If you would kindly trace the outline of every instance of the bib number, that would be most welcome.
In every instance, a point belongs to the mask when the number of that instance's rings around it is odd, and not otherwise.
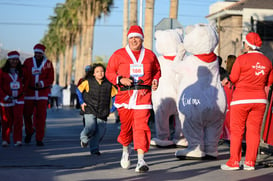
[[[32,73],[33,75],[37,75],[41,74],[41,71],[38,69],[33,67],[32,69]]]
[[[18,82],[11,82],[10,85],[10,87],[12,90],[16,90],[20,89],[20,83]]]
[[[143,64],[130,64],[130,75],[134,77],[142,77],[144,75],[144,71]]]

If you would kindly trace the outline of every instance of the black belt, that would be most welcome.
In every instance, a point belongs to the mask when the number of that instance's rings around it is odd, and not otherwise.
[[[50,88],[50,86],[39,88],[29,86],[29,89],[35,90],[39,90],[46,89]]]
[[[132,90],[136,90],[145,89],[151,90],[151,86],[147,85],[135,85],[131,86],[128,86],[120,87],[120,91]]]

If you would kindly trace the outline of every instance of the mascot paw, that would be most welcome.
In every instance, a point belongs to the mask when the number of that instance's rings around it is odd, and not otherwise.
[[[174,139],[173,142],[177,145],[175,146],[180,147],[184,148],[188,147],[188,141],[184,138],[178,140]]]
[[[205,153],[199,150],[195,149],[194,150],[186,148],[186,149],[177,150],[175,154],[176,157],[180,159],[198,160],[202,160],[205,156]]]
[[[156,146],[162,148],[166,148],[175,147],[175,145],[173,141],[169,140],[161,140],[157,138],[152,138],[151,142],[150,143],[151,146]]]

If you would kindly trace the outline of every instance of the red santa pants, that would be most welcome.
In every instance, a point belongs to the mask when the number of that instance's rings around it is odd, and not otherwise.
[[[2,115],[1,114],[2,120],[2,140],[7,142],[10,143],[10,134],[12,130],[13,136],[13,142],[15,143],[18,141],[22,141],[22,136],[23,118],[23,109],[24,105],[22,104],[15,104],[15,106],[9,107],[1,107]]]
[[[26,135],[28,135],[33,134],[34,130],[34,126],[35,127],[36,133],[36,141],[42,141],[44,137],[45,131],[45,124],[47,111],[47,107],[48,101],[46,100],[25,100],[24,113],[24,117],[25,129]],[[32,118],[33,115],[33,120]]]
[[[149,109],[139,110],[131,109],[119,108],[118,111],[120,118],[121,128],[120,133],[117,140],[120,143],[124,146],[128,146],[133,140],[134,144],[134,148],[135,150],[140,149],[146,152],[149,150],[150,145],[151,133],[148,123],[150,115],[150,111]]]
[[[245,163],[249,166],[255,166],[258,148],[259,147],[261,127],[262,122],[266,104],[258,103],[252,103],[248,104],[233,105],[231,106],[230,117],[231,117],[230,128],[231,133],[230,140],[230,158],[227,164],[229,166],[237,166],[241,159],[241,146],[244,133],[246,127],[246,147],[247,147],[245,159]]]

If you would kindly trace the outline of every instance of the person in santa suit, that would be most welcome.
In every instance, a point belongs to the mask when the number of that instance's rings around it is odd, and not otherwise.
[[[160,66],[156,55],[150,50],[144,48],[142,44],[144,37],[142,29],[140,26],[134,25],[129,28],[128,35],[128,45],[124,48],[118,50],[110,57],[106,72],[106,77],[110,82],[118,87],[118,92],[115,99],[115,106],[117,107],[120,118],[121,130],[117,140],[121,144],[123,145],[123,151],[120,163],[122,168],[128,169],[130,166],[130,150],[129,146],[132,141],[134,142],[134,150],[136,150],[138,155],[138,162],[135,171],[138,172],[146,172],[150,169],[144,160],[144,153],[148,151],[150,146],[151,132],[148,123],[150,115],[150,109],[152,109],[151,98],[151,90],[156,90],[158,86],[158,82],[161,75]]]
[[[243,166],[243,170],[255,170],[256,158],[260,140],[260,136],[261,126],[265,109],[266,107],[267,99],[264,87],[272,85],[273,81],[272,63],[268,58],[259,51],[263,42],[257,33],[251,32],[247,34],[244,42],[244,46],[247,53],[239,56],[238,57],[233,65],[230,77],[230,81],[235,84],[235,88],[230,106],[230,158],[227,163],[220,166],[222,170],[240,170],[241,152],[241,145],[244,133],[246,129],[246,151],[245,160]]]
[[[2,123],[2,146],[7,147],[10,143],[10,133],[13,132],[13,142],[15,146],[22,146],[22,138],[23,116],[24,99],[23,92],[23,74],[22,65],[19,58],[20,56],[19,52],[15,51],[8,52],[8,57],[7,61],[2,69],[0,69],[0,105],[2,113],[1,115]]]
[[[25,104],[24,115],[25,131],[26,135],[25,139],[25,143],[31,143],[31,138],[34,133],[34,125],[36,132],[36,146],[44,146],[43,140],[45,132],[46,112],[47,111],[48,95],[50,92],[51,87],[54,80],[54,71],[53,66],[51,61],[47,59],[45,55],[45,51],[46,47],[41,44],[36,44],[34,47],[34,57],[27,58],[24,63],[26,84],[25,82]]]

